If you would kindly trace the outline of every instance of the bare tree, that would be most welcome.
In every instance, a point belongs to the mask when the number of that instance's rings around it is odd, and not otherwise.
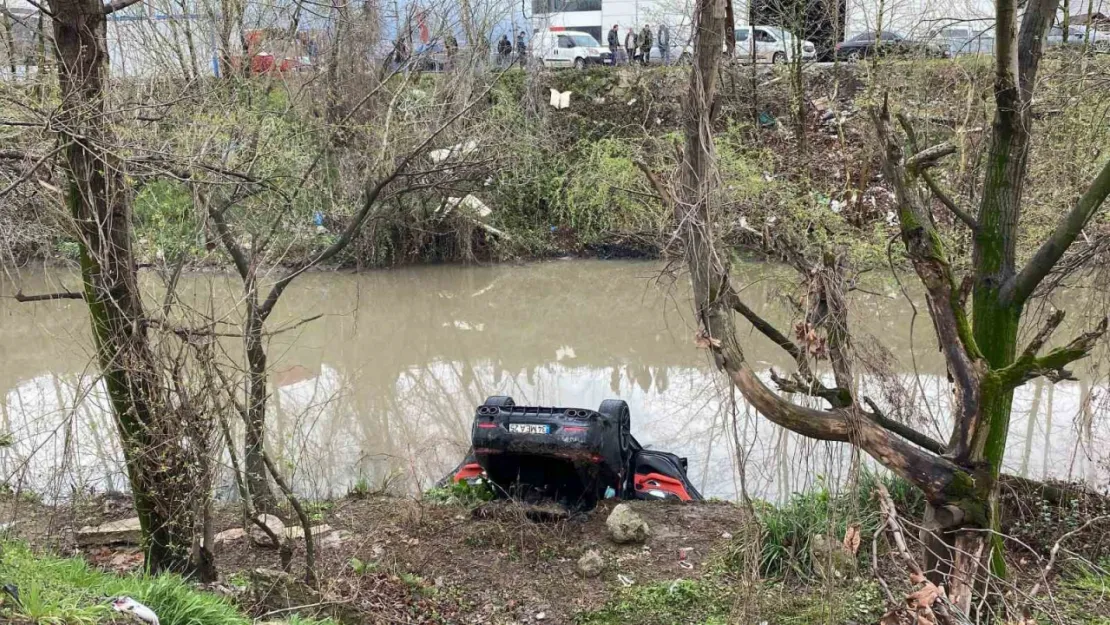
[[[771,422],[813,439],[847,442],[865,451],[888,469],[921,489],[929,505],[927,521],[946,547],[947,582],[954,605],[968,613],[976,581],[989,571],[1005,575],[995,498],[1015,388],[1036,377],[1058,380],[1069,376],[1067,365],[1086,356],[1107,328],[1106,320],[1062,346],[1042,353],[1044,346],[1063,319],[1063,311],[1055,313],[1019,354],[1017,340],[1026,304],[1063,257],[1110,192],[1110,163],[1103,169],[1028,262],[1019,268],[1015,252],[1033,120],[1031,105],[1044,36],[1053,14],[1056,0],[1040,0],[1027,6],[1019,28],[1015,0],[997,1],[996,28],[995,114],[991,145],[978,213],[974,217],[946,197],[938,200],[974,231],[973,274],[958,281],[931,212],[930,189],[926,169],[955,150],[947,141],[930,147],[917,146],[912,126],[904,121],[904,138],[897,138],[887,103],[873,109],[873,120],[882,148],[886,176],[894,187],[902,241],[908,258],[924,288],[930,316],[949,371],[954,399],[953,432],[945,443],[885,418],[873,403],[856,396],[850,385],[851,364],[845,352],[834,347],[846,337],[827,336],[837,388],[825,387],[804,361],[804,348],[751,311],[730,283],[730,258],[715,235],[712,109],[717,89],[717,67],[726,14],[725,0],[700,0],[697,7],[695,59],[685,106],[685,142],[674,191],[643,165],[658,190],[675,208],[692,282],[699,329],[697,343],[711,351],[718,366],[752,405]],[[731,314],[736,311],[798,361],[798,373],[780,384],[788,390],[824,398],[830,407],[822,411],[794,404],[769,388],[748,363]],[[827,309],[838,309],[834,289],[824,289]],[[965,303],[972,298],[970,315]]]

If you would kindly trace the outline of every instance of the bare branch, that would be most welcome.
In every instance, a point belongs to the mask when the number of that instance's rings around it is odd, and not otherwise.
[[[1107,332],[1108,319],[1104,318],[1094,329],[1078,336],[1065,346],[1052,350],[1043,357],[1035,357],[1036,352],[1043,344],[1059,322],[1051,325],[1057,315],[1049,319],[1049,325],[1042,329],[1022,355],[1011,365],[992,373],[998,376],[998,382],[1004,387],[1016,387],[1036,377],[1043,376],[1055,382],[1074,378],[1073,374],[1064,367],[1087,356],[1094,347],[1096,342]]]
[[[921,171],[920,176],[935,197],[956,217],[974,231],[978,229],[978,222],[968,213],[961,208],[940,186],[930,172],[926,171]]]
[[[1031,600],[1038,594],[1042,587],[1048,583],[1050,576],[1052,576],[1058,554],[1064,541],[1085,530],[1094,524],[1104,521],[1110,520],[1110,516],[1103,515],[1092,518],[1077,528],[1066,533],[1055,542],[1051,550],[1049,559],[1041,574],[1041,578],[1033,587],[1027,596],[1027,600]]]
[[[863,413],[880,426],[927,450],[939,455],[945,453],[946,449],[944,444],[907,425],[891,419],[881,411],[871,398],[864,396],[863,400],[871,409],[871,413]]]
[[[1110,193],[1110,161],[1107,161],[1098,175],[1081,198],[1068,214],[1063,217],[1052,233],[1016,277],[1010,279],[1003,287],[1001,296],[1004,301],[1017,304],[1024,303],[1074,242]]]
[[[1052,313],[1046,321],[1044,326],[1031,341],[1023,353],[1023,357],[1034,358],[1040,351],[1043,346],[1062,322],[1066,314],[1064,310],[1057,310]]]
[[[422,155],[431,143],[456,121],[468,113],[479,103],[485,101],[491,91],[499,82],[504,70],[487,87],[484,91],[430,133],[397,164],[391,172],[367,189],[360,209],[337,239],[327,248],[275,282],[259,309],[262,320],[267,318],[283,292],[294,279],[308,269],[326,261],[345,249],[368,218],[377,201],[378,197],[386,187],[402,174],[415,159]]]
[[[17,301],[23,303],[48,301],[68,299],[83,300],[85,296],[81,293],[77,292],[68,291],[53,293],[33,295],[26,295],[20,290],[12,297]]]
[[[114,1],[104,4],[103,8],[105,15],[109,15],[115,12],[123,10],[142,1],[143,0],[112,0]]]
[[[8,186],[0,191],[0,198],[2,198],[12,191],[21,184],[30,178],[45,162],[66,148],[68,143],[61,145],[42,156],[35,162],[21,175]]]
[[[925,149],[907,159],[904,165],[907,170],[914,173],[933,165],[940,159],[956,152],[956,146],[948,142],[944,142]]]

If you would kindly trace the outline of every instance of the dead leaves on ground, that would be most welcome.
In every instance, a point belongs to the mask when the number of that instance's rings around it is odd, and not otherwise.
[[[944,588],[934,584],[918,573],[913,573],[910,577],[911,582],[915,584],[923,584],[920,588],[906,596],[906,606],[893,609],[886,613],[879,621],[880,625],[908,625],[913,622],[919,625],[938,625],[938,619],[932,605],[945,596]]]
[[[854,556],[857,554],[861,543],[861,539],[860,524],[853,524],[847,528],[843,541],[843,548]]]

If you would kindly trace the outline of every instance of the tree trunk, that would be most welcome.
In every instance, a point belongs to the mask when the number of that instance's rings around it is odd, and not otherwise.
[[[255,508],[263,512],[273,512],[276,508],[276,500],[269,483],[264,454],[267,392],[267,358],[262,339],[264,320],[259,310],[253,277],[248,283],[248,306],[244,341],[248,365],[246,422],[244,432],[244,459],[247,487]]]
[[[119,432],[136,509],[142,527],[147,567],[151,572],[172,571],[188,574],[193,570],[190,554],[194,528],[187,466],[183,468],[176,440],[166,440],[176,425],[163,395],[159,368],[150,345],[131,245],[131,221],[129,197],[120,165],[109,146],[116,146],[106,115],[103,89],[109,64],[105,36],[106,12],[98,0],[53,0],[51,4],[61,95],[57,126],[66,146],[63,165],[68,181],[66,201],[79,236],[85,300],[89,309],[98,360]]]

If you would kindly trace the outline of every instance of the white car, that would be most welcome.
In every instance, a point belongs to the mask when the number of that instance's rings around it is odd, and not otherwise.
[[[735,58],[741,62],[749,62],[752,57],[752,48],[753,42],[755,47],[755,62],[784,63],[794,60],[797,45],[795,37],[790,32],[778,27],[768,26],[742,26],[735,29]],[[816,59],[816,46],[808,40],[802,40],[800,48],[802,61],[812,61]]]
[[[532,41],[532,53],[545,67],[558,68],[572,68],[582,69],[591,64],[612,64],[610,50],[602,47],[594,37],[588,33],[580,31],[551,29],[537,32]]]

